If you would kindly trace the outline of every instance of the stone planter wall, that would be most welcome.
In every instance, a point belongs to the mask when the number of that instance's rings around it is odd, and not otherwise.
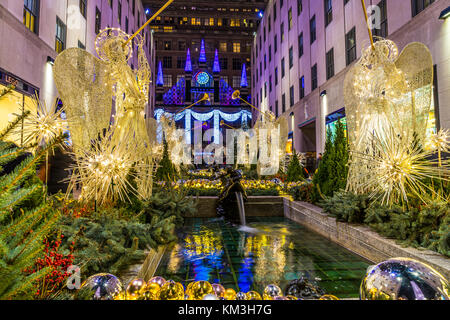
[[[291,201],[288,199],[284,199],[284,213],[285,217],[297,222],[331,240],[375,263],[378,263],[390,258],[399,257],[405,257],[415,259],[423,262],[431,266],[440,272],[448,279],[450,279],[450,259],[438,253],[428,250],[420,250],[409,247],[406,248],[402,247],[393,240],[385,238],[373,231],[367,226],[338,222],[332,217],[323,212],[321,208],[305,202]]]
[[[249,196],[248,200],[245,204],[246,216],[250,217],[255,216],[278,216],[282,217],[284,214],[284,205],[282,197],[270,196]],[[218,197],[211,196],[211,197],[203,196],[198,198],[197,213],[195,217],[207,218],[212,217],[216,217],[216,204]]]

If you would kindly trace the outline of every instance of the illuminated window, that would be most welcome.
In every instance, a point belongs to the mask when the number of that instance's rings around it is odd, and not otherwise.
[[[23,19],[23,23],[28,29],[37,34],[38,32],[38,27],[39,5],[39,0],[25,0],[24,3]]]
[[[172,87],[172,75],[165,75],[163,76],[164,82],[164,87]]]
[[[291,29],[293,25],[292,12],[292,8],[290,8],[288,12],[288,30],[292,30]]]
[[[66,26],[57,16],[56,18],[56,29],[55,46],[55,50],[57,53],[61,53],[65,48],[66,36]]]
[[[230,24],[231,27],[239,27],[240,25],[240,19],[238,19],[232,18]]]
[[[223,25],[222,18],[218,18],[217,23],[218,26],[222,26]]]
[[[233,52],[236,53],[240,53],[241,51],[241,46],[240,42],[233,42]]]
[[[215,22],[214,24],[214,18],[209,18],[209,24],[210,26],[214,26]]]
[[[220,42],[219,46],[219,50],[222,52],[227,52],[227,42]]]

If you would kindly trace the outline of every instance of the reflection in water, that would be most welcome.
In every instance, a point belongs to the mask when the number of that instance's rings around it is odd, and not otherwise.
[[[167,251],[156,273],[169,279],[174,279],[183,283],[202,280],[222,284],[228,288],[233,288],[238,291],[247,292],[251,290],[262,291],[267,284],[275,284],[283,288],[290,281],[304,276],[311,280],[324,280],[323,284],[334,290],[357,292],[359,284],[367,266],[365,262],[344,249],[333,244],[326,239],[308,231],[297,225],[281,218],[275,222],[248,222],[251,232],[246,232],[237,226],[232,226],[220,221],[207,220],[203,223],[199,223],[200,220],[192,220],[191,225],[187,224],[179,235],[179,242]],[[353,269],[347,271],[348,279],[343,279],[347,282],[340,285],[335,282],[339,267],[345,271],[346,265]],[[360,265],[352,267],[353,262]]]

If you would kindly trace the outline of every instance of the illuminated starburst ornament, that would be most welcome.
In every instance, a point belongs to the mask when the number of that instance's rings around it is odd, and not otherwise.
[[[449,174],[448,169],[439,167],[437,161],[430,160],[433,152],[425,150],[418,145],[405,143],[400,136],[396,135],[392,128],[387,132],[375,132],[372,137],[372,143],[374,154],[361,153],[356,155],[359,161],[361,166],[366,166],[372,168],[372,174],[368,179],[364,179],[365,183],[362,188],[369,190],[371,198],[378,200],[383,204],[387,205],[398,204],[407,204],[409,196],[413,195],[425,203],[429,200],[427,194],[432,194],[436,200],[441,196],[424,182],[427,178],[435,179]]]
[[[98,204],[103,205],[114,202],[118,200],[125,201],[129,200],[130,195],[140,196],[139,190],[131,184],[131,180],[136,177],[141,168],[143,162],[136,162],[135,158],[130,152],[124,152],[118,148],[112,148],[110,144],[106,140],[79,154],[73,154],[77,161],[74,167],[72,168],[74,172],[70,182],[74,185],[77,184],[82,184],[80,199],[82,201],[97,201]],[[145,176],[141,176],[145,181]]]
[[[36,112],[31,112],[29,116],[25,118],[23,128],[24,145],[29,146],[38,146],[46,145],[61,135],[67,128],[67,122],[62,117],[64,110],[62,108],[56,111],[58,103],[56,102],[49,108],[36,96],[31,100],[33,105],[30,109],[38,111]]]

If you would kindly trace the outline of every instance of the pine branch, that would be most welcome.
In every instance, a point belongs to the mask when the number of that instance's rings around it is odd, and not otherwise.
[[[9,124],[1,133],[0,131],[0,140],[4,140],[17,126],[17,125],[21,124],[24,119],[28,117],[31,113],[31,111],[27,110],[22,114],[20,115],[16,115],[16,118],[11,122]]]

